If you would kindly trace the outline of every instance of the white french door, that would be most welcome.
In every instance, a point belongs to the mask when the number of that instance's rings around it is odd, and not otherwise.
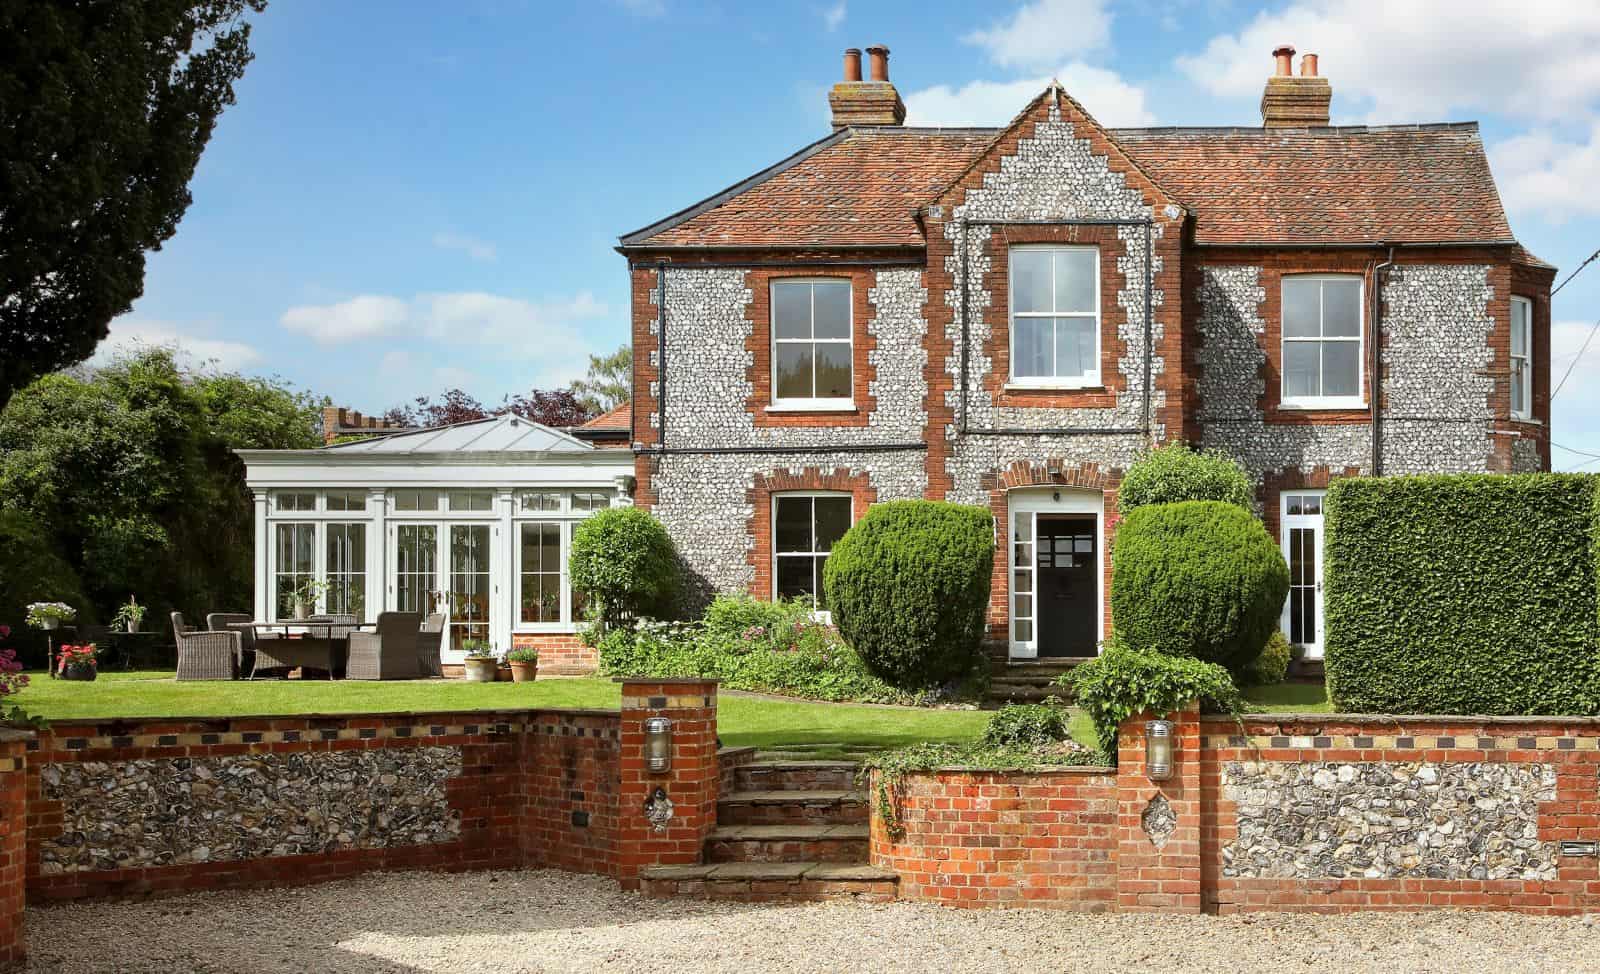
[[[426,614],[438,611],[447,613],[447,633],[442,652],[443,662],[460,662],[464,657],[463,642],[468,639],[492,641],[494,621],[491,610],[494,602],[493,552],[498,526],[488,522],[447,523],[441,522],[405,522],[391,525],[389,563],[392,567],[388,597],[396,610]]]
[[[1033,659],[1040,656],[1093,655],[1104,627],[1103,573],[1104,563],[1104,500],[1102,492],[1063,488],[1017,489],[1008,496],[1007,537],[1009,656],[1014,659]],[[1068,580],[1062,572],[1069,569],[1083,569]]]
[[[1282,550],[1289,569],[1290,585],[1280,626],[1291,643],[1304,647],[1307,658],[1320,659],[1323,655],[1324,612],[1323,579],[1324,490],[1298,490],[1280,495],[1280,517]]]

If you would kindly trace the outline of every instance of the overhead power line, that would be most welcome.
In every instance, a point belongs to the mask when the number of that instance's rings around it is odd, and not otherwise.
[[[1564,287],[1583,270],[1598,258],[1600,258],[1600,250],[1598,250],[1586,259],[1563,281],[1551,292],[1551,298]]]

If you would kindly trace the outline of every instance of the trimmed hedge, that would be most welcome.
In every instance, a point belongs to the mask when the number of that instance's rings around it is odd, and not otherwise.
[[[835,544],[823,568],[828,606],[840,634],[876,675],[899,688],[920,689],[951,683],[968,675],[981,660],[980,646],[990,591],[994,547],[993,518],[988,509],[939,501],[908,500],[875,504]]]
[[[1288,585],[1288,569],[1278,547],[1252,513],[1234,504],[1217,501],[1188,501],[1142,507],[1127,517],[1117,529],[1113,554],[1111,603],[1114,628],[1130,646],[1218,663],[1235,672],[1255,660],[1276,628]]]
[[[661,614],[677,591],[680,578],[679,564],[673,544],[661,522],[640,507],[604,509],[580,522],[574,530],[569,555],[570,584],[574,592],[585,594],[595,602],[590,611],[609,628],[637,618]]]
[[[1597,713],[1597,515],[1596,478],[1583,475],[1527,474],[1519,475],[1460,475],[1346,479],[1336,482],[1327,493],[1325,550],[1326,671],[1331,699],[1339,710],[1397,713],[1521,715],[1573,715]]]
[[[1196,452],[1180,441],[1146,452],[1133,463],[1122,480],[1118,492],[1118,509],[1124,516],[1140,507],[1191,500],[1211,500],[1232,503],[1248,510],[1254,509],[1255,493],[1251,479],[1239,463],[1227,455],[1212,451]]]
[[[1275,630],[1258,656],[1251,662],[1242,667],[1235,677],[1240,686],[1271,686],[1285,682],[1292,654],[1292,650],[1287,638],[1281,631]]]

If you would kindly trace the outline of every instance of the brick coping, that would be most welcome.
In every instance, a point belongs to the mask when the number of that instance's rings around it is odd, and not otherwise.
[[[1021,767],[999,767],[975,765],[951,765],[927,769],[906,770],[903,775],[907,777],[922,775],[940,775],[1009,774],[1035,776],[1064,775],[1090,775],[1117,774],[1117,768],[1109,765],[1041,765]],[[874,768],[872,773],[879,774],[882,770]]]
[[[1600,716],[1539,716],[1460,714],[1456,715],[1412,714],[1335,713],[1315,712],[1297,713],[1278,712],[1274,713],[1248,713],[1240,715],[1239,721],[1262,723],[1333,723],[1395,725],[1407,723],[1536,725],[1569,724],[1584,726],[1600,726]],[[1233,722],[1233,718],[1225,714],[1201,714],[1202,722]]]
[[[386,718],[424,718],[454,715],[481,715],[494,714],[521,715],[545,713],[578,716],[617,717],[621,710],[541,707],[529,708],[457,708],[437,710],[393,711],[308,712],[296,713],[217,715],[149,715],[86,717],[50,719],[45,731],[52,731],[61,726],[74,726],[162,722],[184,722],[207,723],[227,721],[340,720]],[[0,729],[0,734],[11,733],[33,737],[35,732]],[[25,739],[0,736],[0,742],[12,739]]]

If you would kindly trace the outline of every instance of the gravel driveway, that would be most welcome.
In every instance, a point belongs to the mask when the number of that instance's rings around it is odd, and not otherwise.
[[[1244,918],[1087,916],[1041,911],[960,911],[911,904],[771,906],[638,899],[605,880],[550,871],[461,874],[391,873],[305,888],[205,894],[138,903],[100,903],[32,909],[27,914],[31,972],[412,972],[619,971],[940,971],[1230,972],[1461,971],[1600,971],[1600,927],[1583,920],[1458,913],[1301,917],[1279,914]]]

